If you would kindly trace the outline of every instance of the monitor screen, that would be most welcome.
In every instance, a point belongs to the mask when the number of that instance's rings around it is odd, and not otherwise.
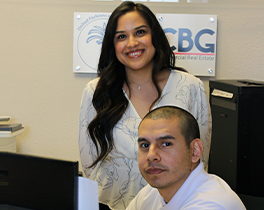
[[[7,205],[21,207],[30,209],[47,210],[56,210],[60,209],[67,210],[78,210],[78,161],[72,161],[49,158],[15,153],[4,152],[0,152],[0,205]]]

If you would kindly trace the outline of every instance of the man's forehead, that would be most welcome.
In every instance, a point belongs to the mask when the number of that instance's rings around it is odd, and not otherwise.
[[[154,132],[156,130],[172,129],[173,126],[173,130],[177,128],[178,124],[177,120],[176,118],[164,119],[166,118],[155,119],[147,118],[142,121],[139,127],[138,132],[139,134],[147,132]]]
[[[168,123],[173,121],[177,122],[175,121],[178,121],[178,117],[172,117],[168,118],[145,118],[141,121],[140,125],[143,124],[145,124],[151,122],[159,122],[157,121],[164,123]]]

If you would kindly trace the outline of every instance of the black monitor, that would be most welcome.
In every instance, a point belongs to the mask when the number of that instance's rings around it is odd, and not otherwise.
[[[78,161],[68,161],[22,154],[6,152],[0,152],[0,207],[4,208],[6,206],[10,206],[36,210],[78,210]]]

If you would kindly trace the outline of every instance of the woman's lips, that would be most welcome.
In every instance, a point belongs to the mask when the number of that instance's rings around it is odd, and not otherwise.
[[[130,58],[136,58],[142,55],[144,51],[145,50],[135,50],[137,51],[132,51],[125,54]]]

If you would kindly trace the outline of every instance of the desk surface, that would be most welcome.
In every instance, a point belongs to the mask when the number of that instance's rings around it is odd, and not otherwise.
[[[25,208],[13,206],[8,205],[0,204],[0,210],[33,210],[31,209]]]

